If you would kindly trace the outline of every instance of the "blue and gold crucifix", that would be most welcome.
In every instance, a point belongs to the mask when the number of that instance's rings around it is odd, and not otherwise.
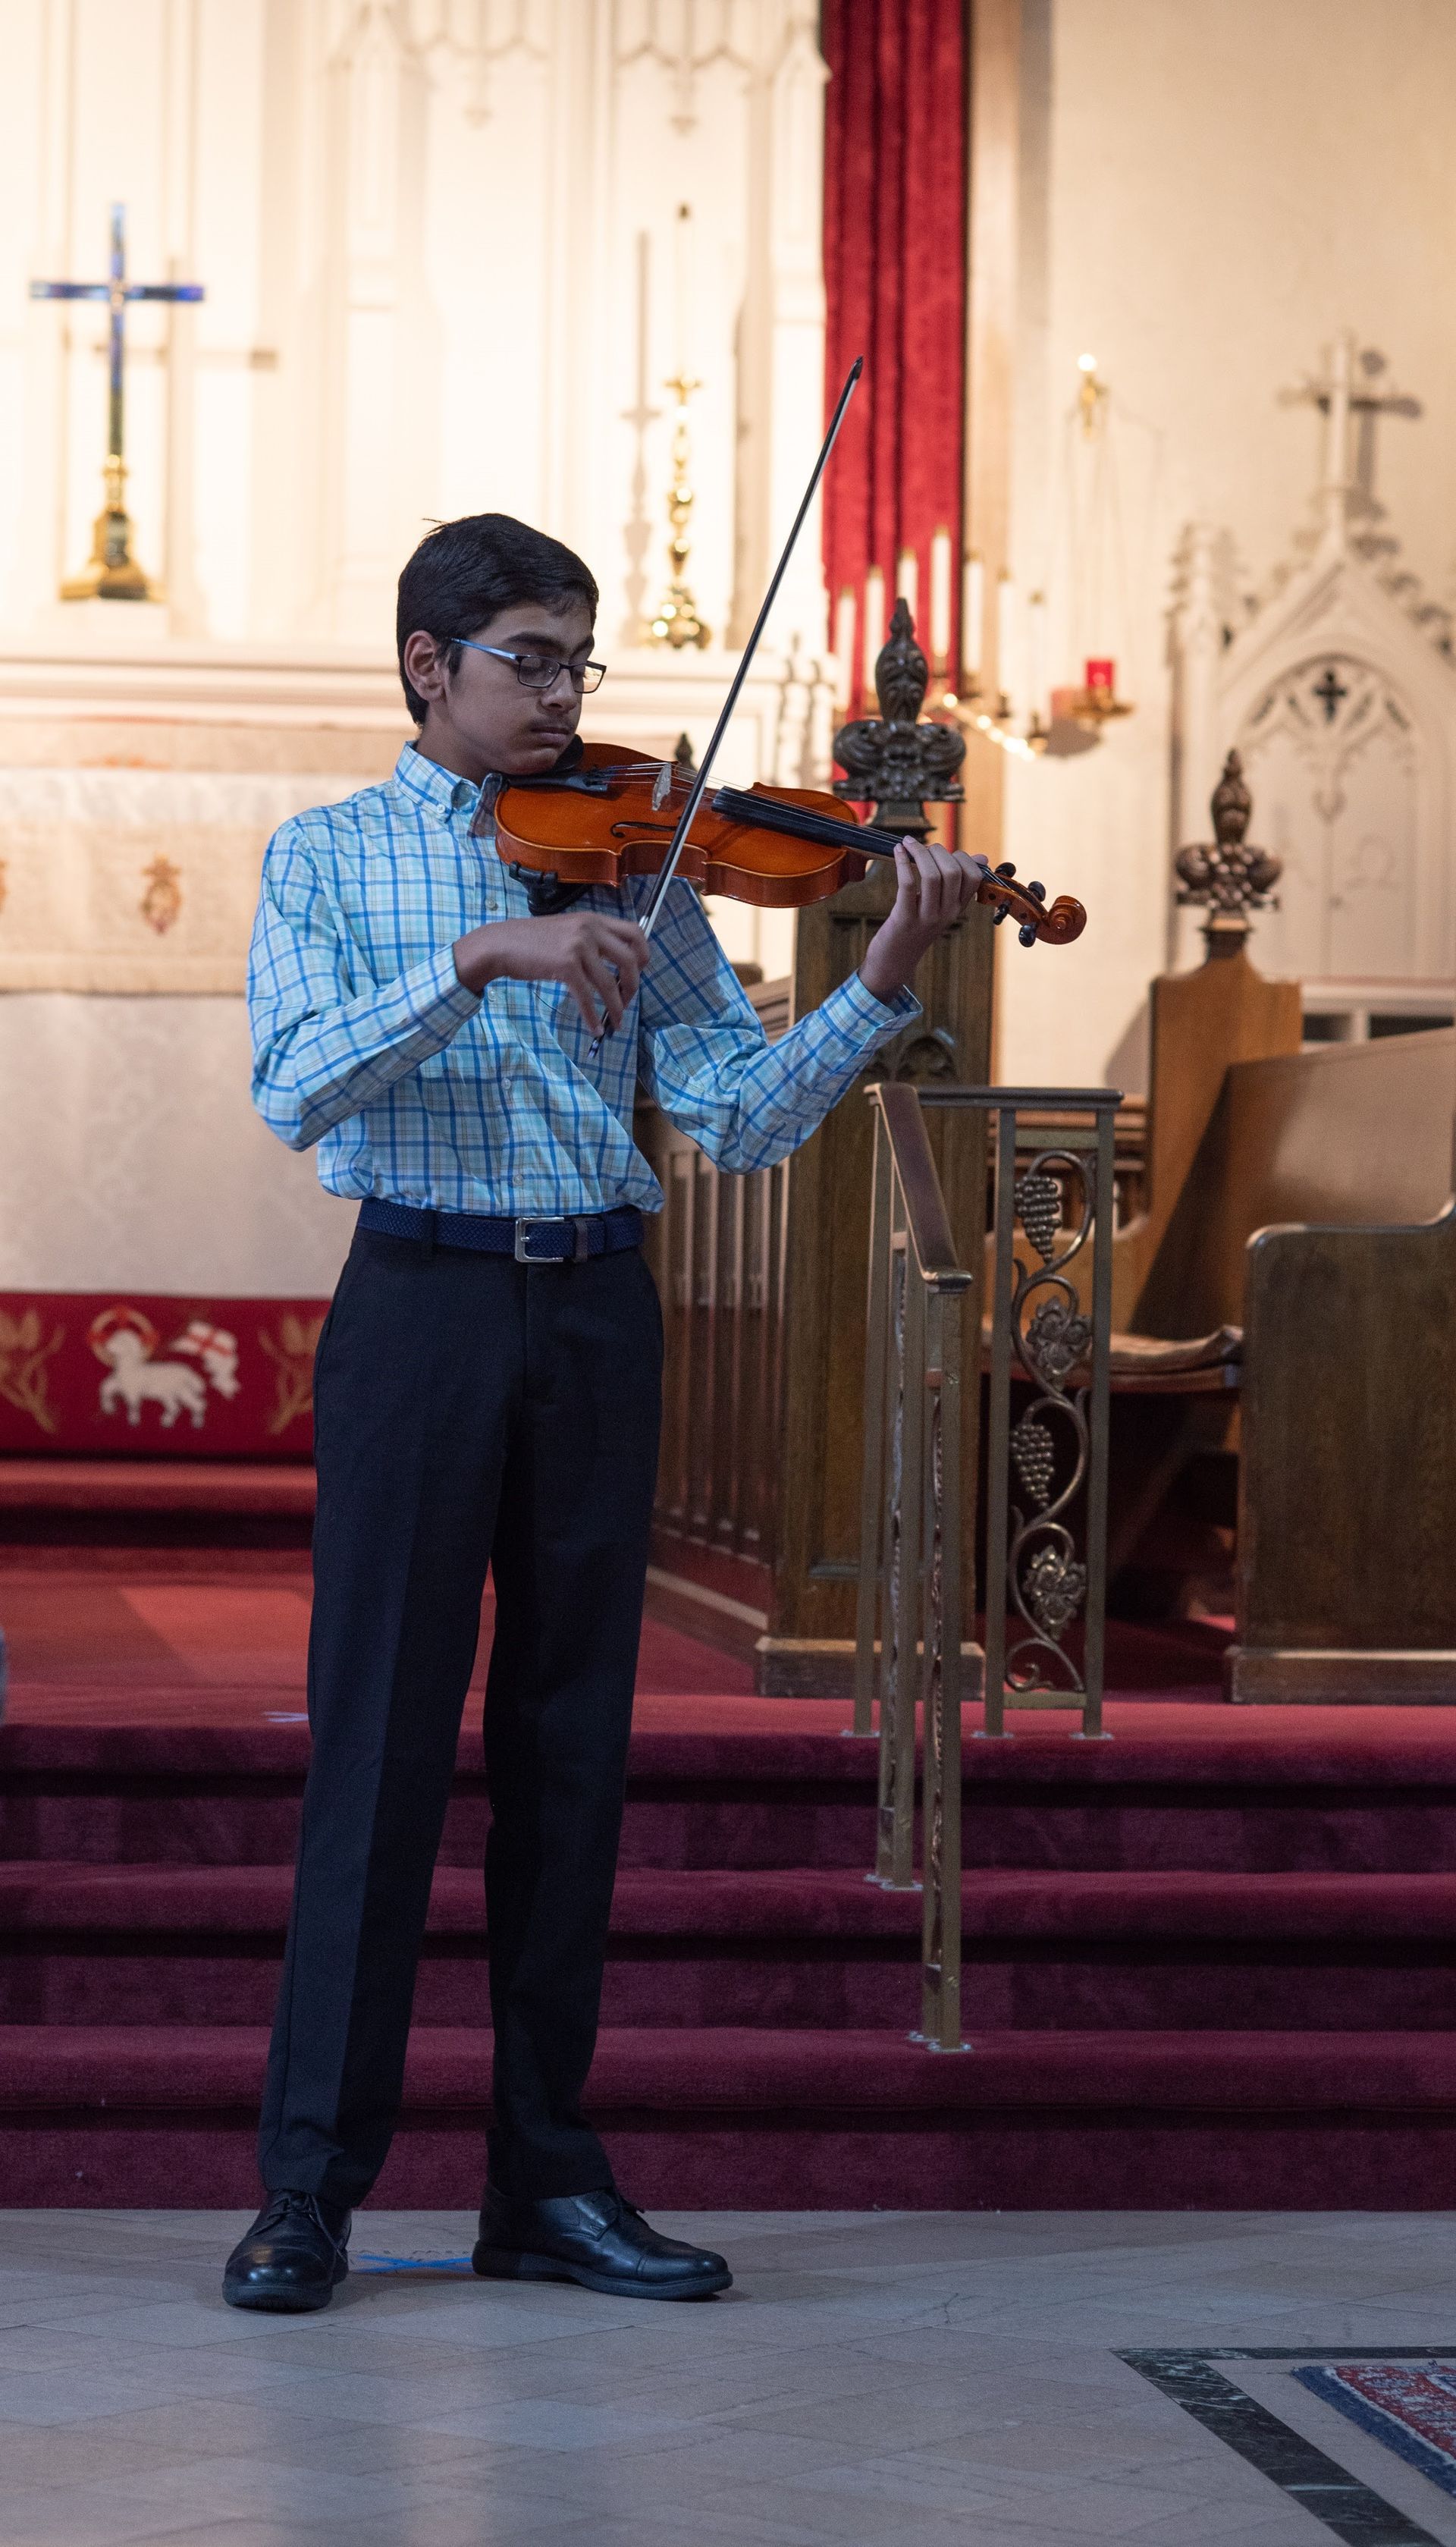
[[[129,302],[196,303],[205,299],[205,287],[195,283],[140,284],[128,281],[126,270],[126,209],[120,204],[111,207],[111,251],[109,280],[96,283],[33,281],[29,289],[34,300],[106,302],[110,309],[108,453],[105,465],[106,503],[95,521],[92,557],[84,573],[61,584],[62,599],[107,598],[143,601],[162,597],[131,555],[132,524],[125,506],[125,325],[127,307]]]

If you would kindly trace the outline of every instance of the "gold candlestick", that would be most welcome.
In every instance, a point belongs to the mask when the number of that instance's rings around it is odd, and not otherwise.
[[[687,416],[689,399],[702,384],[681,369],[663,385],[675,394],[677,405],[672,441],[672,483],[668,501],[670,577],[667,590],[647,628],[649,639],[679,651],[688,646],[707,648],[712,633],[702,620],[685,575],[691,546],[690,525],[695,498],[690,472],[691,448]]]

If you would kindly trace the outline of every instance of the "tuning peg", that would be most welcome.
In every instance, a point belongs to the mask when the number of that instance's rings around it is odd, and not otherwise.
[[[1014,862],[1006,861],[997,865],[995,872],[998,876],[1005,878],[1013,877],[1015,873]]]
[[[1036,944],[1038,932],[1036,926],[1029,922],[1021,925],[1018,932],[1020,943],[1024,946],[1030,946]]]
[[[1029,881],[1024,888],[1028,895],[1039,902],[1046,902],[1046,889],[1043,883],[1035,881]]]
[[[1008,916],[1006,906],[994,909],[992,916],[992,925],[999,926]]]

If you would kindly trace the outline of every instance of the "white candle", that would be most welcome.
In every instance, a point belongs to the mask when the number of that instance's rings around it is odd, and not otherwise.
[[[678,380],[690,379],[691,342],[692,266],[691,206],[681,203],[677,208],[674,223],[674,350],[675,373]]]
[[[837,663],[837,698],[840,705],[847,708],[854,687],[854,657],[856,614],[856,597],[852,587],[845,586],[839,593],[836,606],[834,650]]]
[[[1013,657],[1015,630],[1015,587],[1010,571],[1003,570],[998,579],[997,592],[997,646],[996,682],[999,693],[1009,701],[1013,698]]]
[[[875,690],[875,665],[885,641],[885,581],[882,570],[876,567],[869,570],[865,582],[863,636],[863,685],[867,695],[873,697]]]
[[[938,672],[944,672],[949,659],[951,624],[951,584],[952,555],[950,530],[939,526],[933,533],[930,551],[930,591],[929,630],[932,668]]]
[[[916,619],[918,606],[918,558],[914,549],[904,548],[899,551],[897,566],[897,596],[904,599],[912,621]]]
[[[964,559],[963,573],[961,656],[963,677],[970,682],[976,681],[982,668],[984,636],[984,564],[979,555],[972,553]]]
[[[1030,596],[1028,607],[1029,711],[1034,719],[1042,717],[1046,702],[1047,659],[1046,653],[1046,626],[1047,608],[1045,595],[1038,590]]]

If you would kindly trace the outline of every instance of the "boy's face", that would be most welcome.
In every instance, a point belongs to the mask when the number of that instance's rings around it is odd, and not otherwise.
[[[576,732],[583,701],[564,667],[546,688],[529,686],[519,678],[516,664],[466,647],[456,673],[446,673],[444,649],[418,631],[407,640],[403,661],[412,684],[428,705],[417,747],[428,756],[458,774],[477,781],[490,771],[523,776],[540,774],[550,769]],[[482,625],[458,631],[460,636],[515,656],[536,656],[579,671],[591,653],[593,623],[584,601],[552,607],[530,602],[513,606]]]

